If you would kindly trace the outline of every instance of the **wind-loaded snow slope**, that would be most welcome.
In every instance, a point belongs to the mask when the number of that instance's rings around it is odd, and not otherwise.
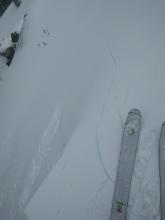
[[[158,139],[161,124],[165,117],[164,93],[165,67],[164,59],[165,43],[164,13],[165,3],[160,0],[135,1],[79,0],[46,0],[24,0],[20,8],[16,9],[12,4],[0,21],[1,38],[8,34],[14,25],[27,13],[22,32],[20,42],[11,66],[4,71],[0,87],[1,118],[0,131],[0,161],[1,213],[5,216],[9,208],[13,216],[16,209],[22,210],[29,204],[27,211],[31,220],[63,220],[67,219],[80,220],[109,220],[116,173],[116,169],[119,155],[123,124],[128,111],[133,107],[139,108],[142,112],[143,122],[132,185],[129,207],[128,220],[159,220],[159,189],[158,166]],[[56,165],[35,195],[34,194],[55,163]]]

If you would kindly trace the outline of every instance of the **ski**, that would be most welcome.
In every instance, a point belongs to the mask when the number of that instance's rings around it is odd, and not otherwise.
[[[161,216],[161,220],[165,220],[165,121],[162,125],[161,132],[160,131],[159,147],[159,164],[160,180],[160,202]]]
[[[122,138],[120,156],[118,164],[116,180],[112,204],[111,215],[110,220],[124,220],[126,219],[126,215],[129,197],[130,190],[133,171],[137,147],[140,133],[141,125],[141,114],[139,110],[137,109],[132,109],[128,114],[127,118],[126,119]]]

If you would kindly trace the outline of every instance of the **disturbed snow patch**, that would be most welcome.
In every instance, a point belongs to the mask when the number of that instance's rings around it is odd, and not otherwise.
[[[59,132],[61,121],[61,106],[59,105],[55,110],[55,111],[47,127],[44,132],[40,143],[33,159],[29,174],[27,178],[26,185],[24,188],[24,191],[22,199],[20,202],[22,207],[26,207],[29,201],[39,187],[45,177],[50,171],[53,166],[58,160],[61,156],[63,152],[65,146],[63,146],[63,148],[56,143],[56,139]],[[53,160],[52,159],[52,154],[54,155]]]

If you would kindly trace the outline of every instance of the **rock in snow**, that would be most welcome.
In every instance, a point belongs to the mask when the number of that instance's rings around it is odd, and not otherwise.
[[[22,28],[24,20],[23,18],[15,27],[10,34],[10,35],[5,38],[0,44],[0,53],[1,59],[2,61],[4,57],[4,62],[9,66],[11,63],[15,53],[15,51],[17,47],[19,41],[19,37],[21,33]],[[1,66],[0,69],[2,69]]]

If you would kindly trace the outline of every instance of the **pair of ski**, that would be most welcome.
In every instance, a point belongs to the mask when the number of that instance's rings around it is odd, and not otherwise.
[[[126,220],[127,214],[127,210],[129,198],[131,183],[135,160],[136,154],[139,138],[141,127],[141,112],[137,109],[132,109],[128,114],[126,119],[122,138],[120,156],[118,165],[116,181],[113,198],[112,204],[111,215],[110,220]],[[165,172],[164,168],[165,164],[165,122],[164,122],[161,129],[159,143],[159,157],[160,179],[160,193],[161,213],[161,220],[165,220]]]

